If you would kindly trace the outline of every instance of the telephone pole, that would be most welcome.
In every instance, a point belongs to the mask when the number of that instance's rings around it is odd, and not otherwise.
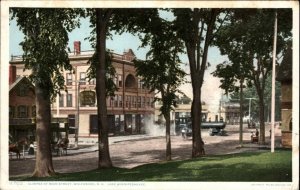
[[[244,99],[249,99],[249,113],[248,115],[249,119],[249,123],[250,122],[251,116],[251,100],[253,99],[257,99],[255,98],[246,98]]]
[[[276,60],[276,51],[277,33],[277,11],[275,11],[275,15],[274,32],[274,36],[273,53],[273,58],[272,75],[272,90],[271,107],[271,151],[273,154],[275,147],[275,130],[274,132],[275,126],[274,128],[275,122],[275,78]]]

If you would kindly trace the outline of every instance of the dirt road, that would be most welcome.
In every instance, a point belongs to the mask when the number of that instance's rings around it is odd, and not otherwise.
[[[149,163],[165,161],[165,148],[166,146],[165,137],[153,137],[145,136],[144,138],[131,140],[130,139],[117,142],[110,145],[110,153],[113,164],[116,167],[130,168]],[[263,151],[258,149],[258,144],[250,144],[250,133],[253,129],[244,128],[244,142],[245,148],[237,148],[239,145],[239,132],[237,126],[226,127],[227,135],[225,136],[209,136],[207,130],[202,130],[202,136],[205,143],[205,149],[206,155],[228,154],[248,151]],[[55,171],[60,173],[85,171],[95,169],[97,168],[98,155],[98,151],[92,151],[94,152],[80,153],[60,157],[54,156],[53,161]],[[192,146],[192,142],[191,138],[187,139],[184,139],[180,136],[171,136],[172,148],[172,160],[182,160],[191,158]],[[31,159],[21,160],[11,159],[9,162],[9,176],[15,176],[19,175],[30,174],[34,171],[35,159]],[[269,142],[268,134],[266,132],[266,140]],[[279,137],[279,132],[277,132],[278,139]]]

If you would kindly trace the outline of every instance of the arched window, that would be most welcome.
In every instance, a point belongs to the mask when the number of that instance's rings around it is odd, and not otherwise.
[[[128,88],[134,88],[135,86],[135,82],[136,84],[135,79],[135,77],[131,74],[129,74],[126,78],[125,83],[125,87]]]

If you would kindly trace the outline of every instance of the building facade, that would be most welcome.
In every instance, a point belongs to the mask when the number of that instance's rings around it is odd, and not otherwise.
[[[34,118],[36,114],[35,101],[35,91],[34,87],[30,81],[25,77],[20,77],[17,79],[13,76],[10,75],[9,84],[9,132],[10,136],[9,140],[12,142],[16,142],[23,137],[25,137],[33,141],[34,141],[35,131],[35,127],[33,118]],[[14,73],[15,68],[10,66],[10,73]]]
[[[289,47],[286,52],[283,59],[278,71],[277,75],[276,80],[281,82],[281,119],[282,123],[281,124],[282,142],[281,142],[283,147],[286,147],[291,148],[292,146],[292,132],[293,128],[292,121],[292,90],[293,92],[292,83],[292,75],[293,77],[292,68],[292,49],[293,48]]]
[[[121,54],[112,53],[112,64],[116,72],[113,79],[118,89],[113,97],[107,97],[107,109],[109,128],[109,133],[114,134],[124,133],[128,134],[139,133],[143,132],[143,119],[148,116],[154,114],[154,104],[152,103],[154,99],[154,93],[149,93],[148,89],[144,88],[143,84],[140,78],[136,76],[136,73],[133,61],[135,57],[134,52],[130,49]],[[61,93],[53,103],[51,108],[52,112],[52,117],[67,121],[69,128],[78,129],[78,133],[79,137],[96,137],[98,128],[97,123],[97,105],[95,87],[95,79],[87,79],[87,71],[89,67],[88,61],[92,56],[94,52],[80,52],[80,42],[74,42],[74,53],[69,55],[70,62],[73,68],[73,71],[62,71],[65,78],[65,91],[61,91]],[[16,77],[25,76],[29,75],[31,71],[23,71],[24,65],[21,58],[13,57],[9,64],[16,68]]]

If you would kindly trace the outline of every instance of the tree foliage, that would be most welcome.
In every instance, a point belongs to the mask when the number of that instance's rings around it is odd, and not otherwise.
[[[68,70],[72,70],[68,57],[67,46],[69,38],[68,37],[68,33],[80,25],[78,18],[78,14],[82,14],[82,10],[67,9],[31,8],[14,8],[10,10],[11,12],[11,19],[16,19],[19,29],[25,34],[24,39],[20,44],[24,52],[23,57],[25,68],[23,69],[32,69],[34,74],[30,74],[30,78],[33,83],[39,83],[43,89],[46,89],[48,95],[53,98],[64,86],[64,77],[62,74],[63,69]]]
[[[264,112],[264,92],[266,85],[266,79],[272,69],[272,57],[274,30],[274,26],[275,10],[278,14],[277,53],[276,55],[281,55],[287,47],[288,42],[291,38],[291,15],[291,9],[232,9],[229,14],[229,22],[225,23],[220,29],[217,34],[214,42],[220,49],[222,55],[227,55],[230,61],[229,64],[224,63],[218,65],[214,75],[221,77],[221,87],[228,92],[233,91],[233,89],[237,89],[235,86],[237,79],[245,78],[248,86],[254,85],[258,96],[260,107],[260,140],[261,144],[265,142]]]

